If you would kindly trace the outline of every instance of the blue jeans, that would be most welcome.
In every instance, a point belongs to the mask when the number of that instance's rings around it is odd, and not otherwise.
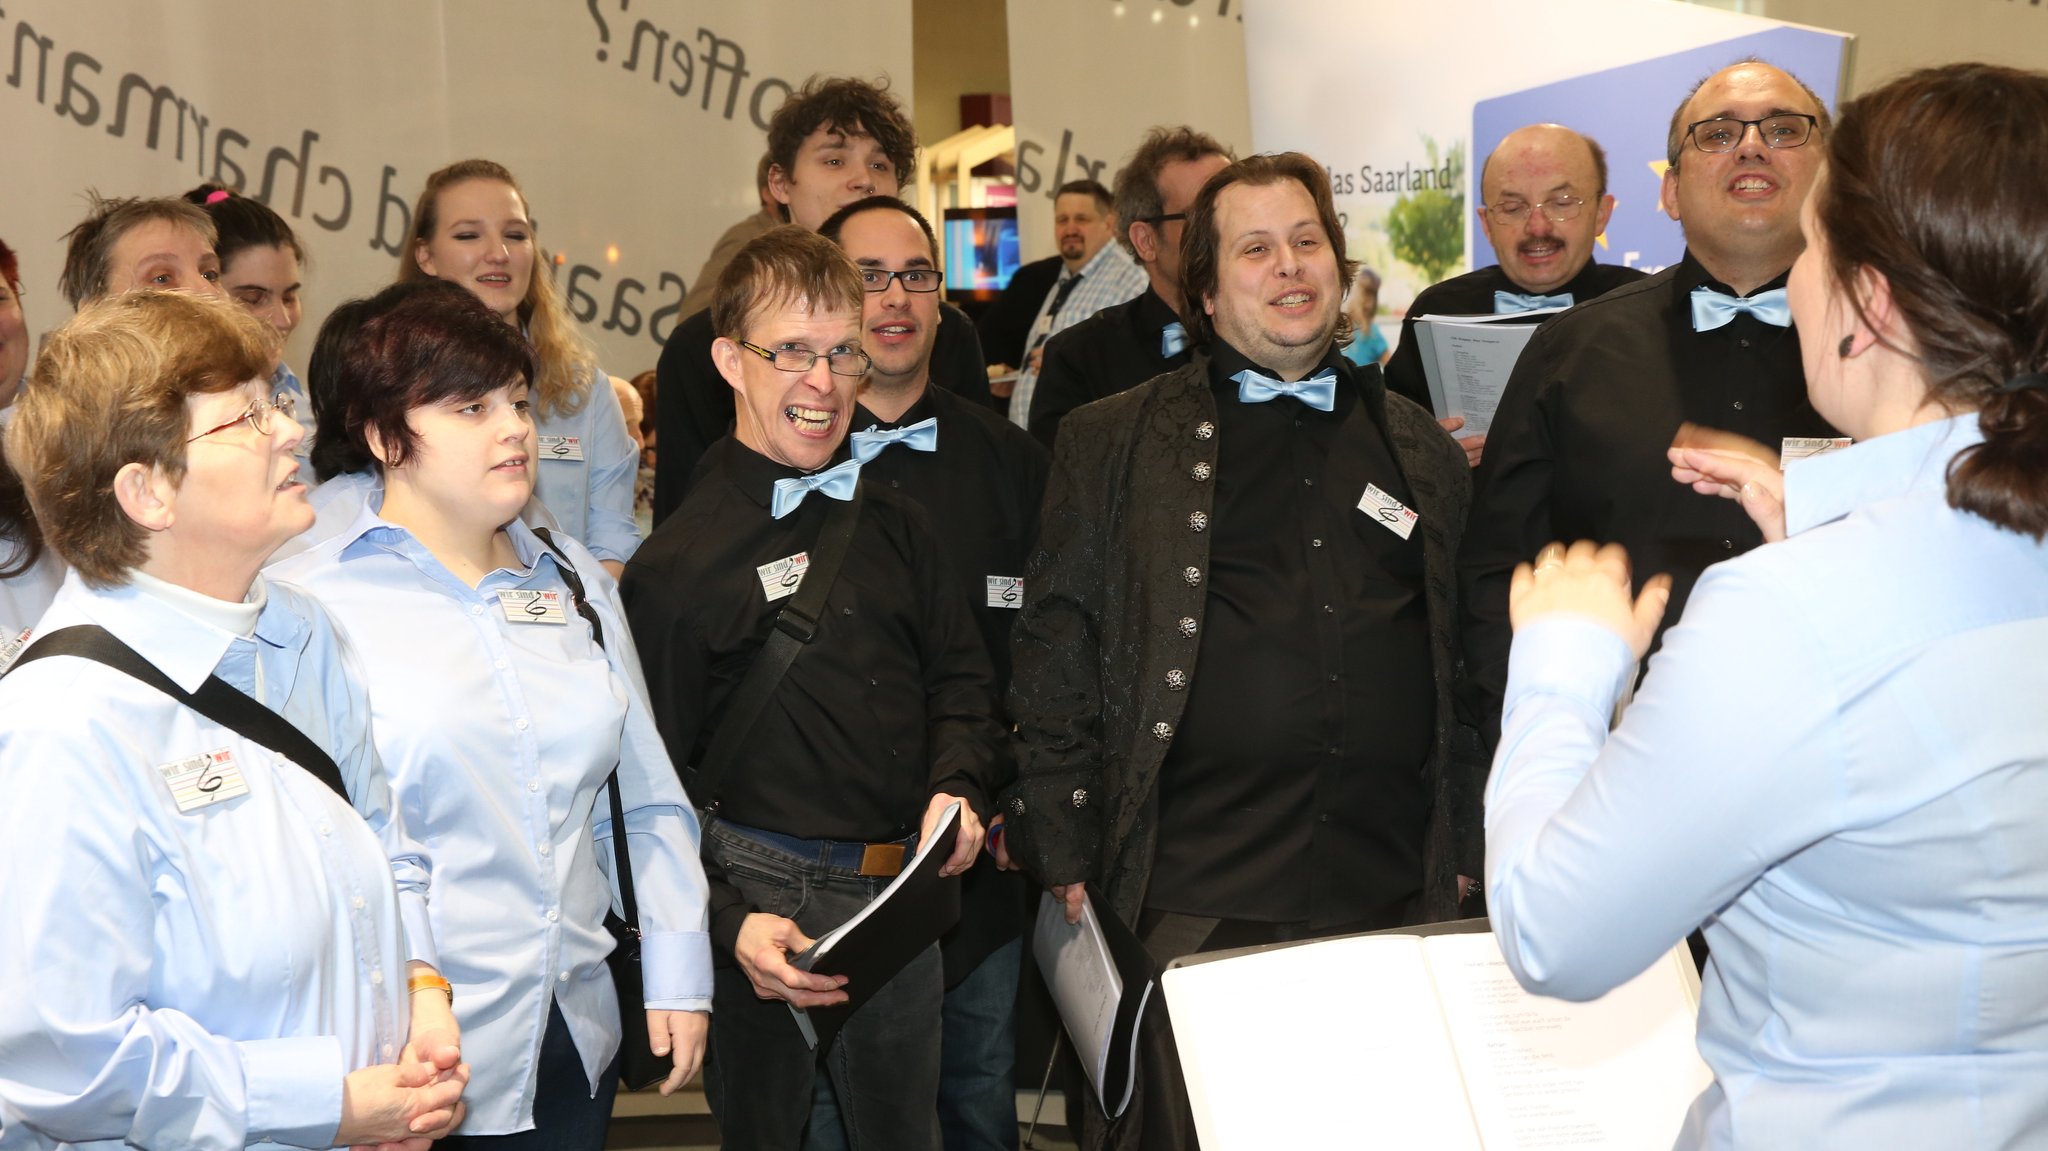
[[[434,1144],[441,1151],[598,1151],[604,1146],[620,1072],[617,1056],[601,1074],[596,1095],[590,1094],[581,1058],[558,1006],[552,1003],[539,1055],[533,1115],[534,1128],[505,1135],[466,1136],[457,1134]]]
[[[940,1151],[937,1111],[941,1027],[942,971],[936,943],[894,977],[850,1018],[821,1058],[806,1045],[785,1002],[758,999],[744,973],[734,966],[717,969],[705,1091],[726,1147],[796,1150],[803,1146],[820,1064],[830,1078],[847,1145],[855,1151]],[[833,868],[757,842],[714,818],[704,827],[704,852],[759,911],[792,919],[805,934],[814,938],[848,919],[880,893],[888,881]]]
[[[960,983],[943,996],[942,1053],[938,1105],[944,1151],[1017,1151],[1018,1141],[1014,1080],[1015,1038],[1014,1022],[1023,940],[1019,937],[992,952]],[[815,1088],[811,1124],[804,1142],[804,1151],[846,1151],[848,1145],[839,1121],[837,1101],[829,1077],[818,1077]]]

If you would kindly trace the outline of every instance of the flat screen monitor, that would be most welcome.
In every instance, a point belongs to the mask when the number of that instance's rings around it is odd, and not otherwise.
[[[948,299],[956,303],[966,301],[991,302],[1007,285],[1021,262],[1016,208],[1012,206],[995,207],[949,208],[944,213],[945,275]]]

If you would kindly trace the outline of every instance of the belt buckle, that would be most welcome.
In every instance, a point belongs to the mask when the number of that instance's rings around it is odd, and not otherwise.
[[[863,876],[874,877],[894,877],[902,872],[905,850],[903,844],[865,844],[858,873]]]

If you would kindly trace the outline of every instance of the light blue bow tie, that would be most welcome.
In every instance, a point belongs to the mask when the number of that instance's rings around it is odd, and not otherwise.
[[[1498,290],[1494,294],[1494,314],[1528,311],[1556,307],[1570,307],[1576,302],[1573,294],[1569,292],[1547,295],[1522,294]]]
[[[818,491],[831,498],[843,501],[850,500],[855,492],[862,460],[855,457],[823,471],[799,477],[779,479],[775,481],[771,506],[772,518],[779,519],[796,510],[811,491]]]
[[[900,443],[913,450],[931,452],[936,451],[937,437],[936,417],[931,417],[914,424],[892,429],[871,429],[852,433],[850,438],[852,457],[862,463],[870,461],[892,444]]]
[[[1185,327],[1181,322],[1175,321],[1162,328],[1161,351],[1162,358],[1172,358],[1185,350],[1189,342]]]
[[[1335,368],[1326,368],[1299,382],[1286,382],[1271,378],[1253,369],[1245,369],[1230,378],[1240,385],[1239,400],[1245,403],[1262,403],[1282,395],[1291,395],[1307,406],[1326,412],[1333,411],[1338,376]]]
[[[1740,312],[1749,312],[1762,322],[1780,327],[1789,327],[1791,319],[1786,289],[1780,288],[1757,293],[1749,297],[1736,297],[1701,286],[1691,293],[1693,328],[1698,332],[1710,331],[1726,325]]]

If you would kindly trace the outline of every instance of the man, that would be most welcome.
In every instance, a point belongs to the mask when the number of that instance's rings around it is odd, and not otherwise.
[[[957,586],[954,593],[974,615],[992,657],[999,699],[1009,682],[1011,624],[1022,605],[1023,577],[1049,467],[1049,456],[1029,436],[988,409],[931,384],[932,352],[938,320],[937,241],[923,215],[894,197],[876,196],[843,208],[824,224],[820,233],[839,244],[860,270],[866,294],[862,318],[863,346],[873,361],[852,421],[852,444],[867,484],[899,493],[923,507]],[[964,881],[962,923],[942,941],[946,988],[939,1110],[947,1148],[1015,1147],[1017,1115],[1012,1070],[1025,895],[1020,878],[1000,871],[990,859],[971,868]]]
[[[849,78],[812,79],[790,97],[772,116],[768,129],[769,191],[789,222],[814,231],[839,207],[871,195],[894,195],[912,170],[916,135],[902,107],[885,86]],[[671,334],[658,361],[658,443],[653,520],[659,523],[678,506],[708,445],[732,428],[735,414],[731,389],[724,384],[712,361],[713,324],[707,310],[685,318]],[[987,380],[971,321],[954,307],[942,306],[935,362],[943,368],[937,375],[975,400],[988,403]]]
[[[1456,842],[1476,835],[1479,782],[1450,770],[1450,685],[1455,665],[1452,561],[1471,483],[1461,452],[1424,409],[1384,391],[1377,369],[1353,369],[1336,348],[1347,259],[1325,169],[1304,155],[1289,152],[1242,159],[1209,179],[1189,210],[1182,256],[1183,315],[1199,351],[1184,367],[1069,414],[1061,431],[1013,654],[1019,780],[1003,799],[1009,852],[1078,912],[1088,886],[1098,887],[1160,963],[1193,952],[1455,916],[1460,874],[1477,874]],[[1193,1147],[1194,1137],[1164,1012],[1146,1013],[1141,1094],[1114,1134],[1116,1146]],[[1107,1136],[1095,1125],[1085,1143],[1099,1147]]]
[[[1136,297],[1145,287],[1145,274],[1121,246],[1110,242],[1118,230],[1111,193],[1095,180],[1073,180],[1059,187],[1055,199],[1055,238],[1064,269],[1037,314],[1010,399],[1009,418],[1020,427],[1027,427],[1032,398],[1042,363],[1043,345],[1051,336],[1107,307]]]
[[[1487,159],[1481,178],[1482,203],[1475,214],[1500,263],[1437,283],[1416,296],[1403,322],[1399,346],[1385,369],[1388,387],[1427,407],[1431,405],[1415,324],[1416,317],[1435,314],[1463,315],[1514,312],[1579,304],[1644,276],[1639,270],[1593,262],[1595,239],[1604,232],[1616,200],[1607,190],[1607,157],[1598,143],[1559,124],[1536,124],[1511,132]],[[1484,435],[1461,438],[1470,456],[1484,450]]]
[[[770,190],[770,175],[774,160],[772,154],[764,152],[757,164],[756,183],[758,210],[732,225],[719,237],[682,301],[679,314],[688,318],[708,307],[719,275],[740,247],[784,221],[781,205]]]
[[[716,784],[698,778],[692,800],[710,809],[703,835],[716,972],[707,1097],[729,1145],[762,1148],[800,1147],[820,1065],[788,1009],[844,1002],[843,980],[797,970],[787,959],[857,912],[884,888],[950,804],[961,801],[959,840],[941,874],[963,872],[979,851],[988,796],[1002,781],[1006,762],[986,651],[919,511],[879,484],[861,485],[851,541],[812,635],[774,684],[745,734],[744,750]],[[629,563],[622,589],[657,723],[675,762],[699,767],[795,581],[783,577],[807,564],[837,501],[856,498],[857,460],[820,472],[839,454],[853,416],[855,387],[869,360],[860,350],[860,275],[832,243],[802,228],[780,227],[741,249],[723,275],[711,309],[718,334],[712,354],[738,401],[735,431],[706,452],[698,485]],[[935,944],[877,989],[821,1055],[854,1147],[937,1149],[941,963]]]
[[[1064,416],[1081,405],[1134,386],[1185,363],[1189,355],[1179,283],[1181,228],[1187,209],[1208,178],[1235,158],[1218,140],[1191,127],[1153,128],[1115,178],[1115,210],[1119,240],[1144,270],[1148,287],[1134,298],[1077,323],[1048,342],[1027,421],[1031,434],[1049,447]]]
[[[1497,739],[1511,633],[1506,599],[1511,571],[1551,540],[1616,542],[1626,546],[1639,582],[1661,571],[1674,577],[1665,627],[1678,619],[1693,582],[1705,567],[1758,545],[1762,536],[1736,503],[1701,497],[1672,480],[1666,454],[1685,421],[1725,429],[1778,448],[1784,438],[1835,435],[1807,401],[1798,340],[1784,302],[1786,275],[1803,248],[1798,212],[1821,170],[1829,113],[1804,83],[1776,68],[1749,60],[1704,79],[1671,120],[1661,205],[1684,229],[1687,247],[1680,263],[1555,317],[1534,336],[1510,377],[1476,478],[1474,508],[1459,566],[1469,678],[1461,704],[1492,745]]]

